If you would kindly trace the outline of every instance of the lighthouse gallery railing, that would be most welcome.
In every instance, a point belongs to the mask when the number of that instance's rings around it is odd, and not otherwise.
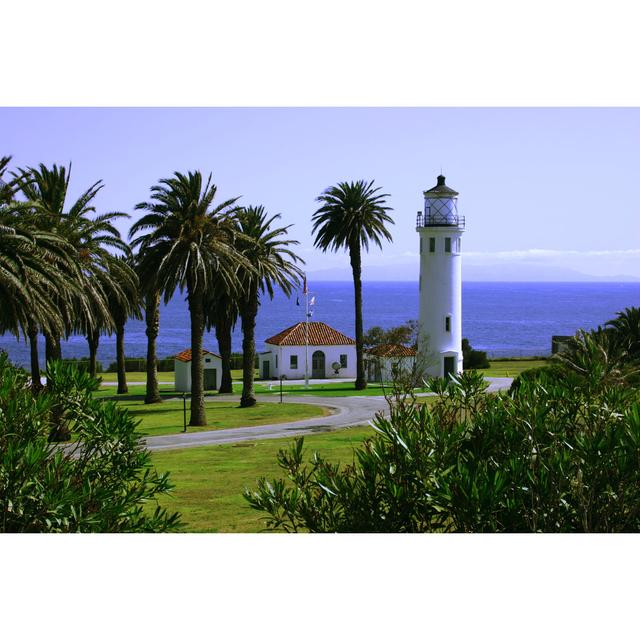
[[[425,214],[418,212],[416,219],[416,227],[441,226],[446,226],[464,228],[465,226],[465,217],[449,213],[429,213]]]

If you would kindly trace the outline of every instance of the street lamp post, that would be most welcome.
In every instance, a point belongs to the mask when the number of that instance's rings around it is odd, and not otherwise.
[[[187,432],[187,417],[186,402],[186,393],[182,393],[183,403],[183,433]]]

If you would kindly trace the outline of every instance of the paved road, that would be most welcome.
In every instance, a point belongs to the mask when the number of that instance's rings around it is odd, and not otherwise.
[[[257,440],[310,435],[332,431],[356,425],[366,424],[380,411],[385,412],[388,408],[386,400],[380,396],[321,397],[299,395],[294,396],[287,395],[284,402],[311,404],[327,407],[332,411],[331,415],[286,423],[227,429],[215,431],[207,431],[148,437],[145,442],[147,447],[154,451],[186,448],[210,445],[234,443]],[[512,378],[486,378],[491,383],[488,391],[493,392],[509,388]],[[240,399],[237,395],[206,396],[207,403]],[[279,395],[260,395],[259,402],[279,402]]]

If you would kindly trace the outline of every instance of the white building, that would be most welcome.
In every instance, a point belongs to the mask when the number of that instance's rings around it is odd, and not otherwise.
[[[175,390],[182,392],[191,392],[191,368],[192,354],[191,349],[187,349],[174,356],[174,372]],[[220,386],[222,374],[222,360],[219,355],[203,349],[204,390],[217,390]]]
[[[343,334],[322,322],[300,322],[265,340],[267,350],[259,354],[259,374],[262,379],[277,379],[281,376],[291,379],[305,379],[305,362],[308,367],[309,378],[321,379],[334,378],[356,378],[356,357],[355,340]]]
[[[420,237],[419,328],[418,355],[419,364],[426,375],[445,377],[450,373],[461,373],[463,365],[462,347],[461,286],[461,237],[465,228],[465,218],[458,214],[457,192],[446,185],[444,176],[437,177],[437,185],[424,193],[425,200],[423,212],[418,212],[416,226]]]
[[[397,371],[401,373],[411,373],[414,369],[417,353],[415,349],[398,344],[385,344],[378,345],[366,351],[364,356],[365,360],[365,368],[368,382],[387,382],[392,381]]]

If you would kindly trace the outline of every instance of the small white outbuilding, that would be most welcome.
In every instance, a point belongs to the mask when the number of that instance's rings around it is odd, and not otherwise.
[[[191,392],[191,369],[192,353],[191,349],[187,349],[174,356],[174,370],[175,390],[181,392]],[[222,374],[222,361],[219,355],[203,349],[204,390],[217,390],[220,386]]]
[[[308,369],[309,378],[317,379],[356,378],[356,341],[322,322],[300,322],[265,340],[267,350],[259,354],[259,374],[262,379],[277,379],[283,376],[287,379],[305,379],[305,362]]]
[[[399,344],[381,344],[365,351],[364,357],[365,361],[365,369],[368,382],[388,382],[393,380],[397,372],[402,372],[406,374],[411,374],[414,370],[417,353],[415,349]]]

